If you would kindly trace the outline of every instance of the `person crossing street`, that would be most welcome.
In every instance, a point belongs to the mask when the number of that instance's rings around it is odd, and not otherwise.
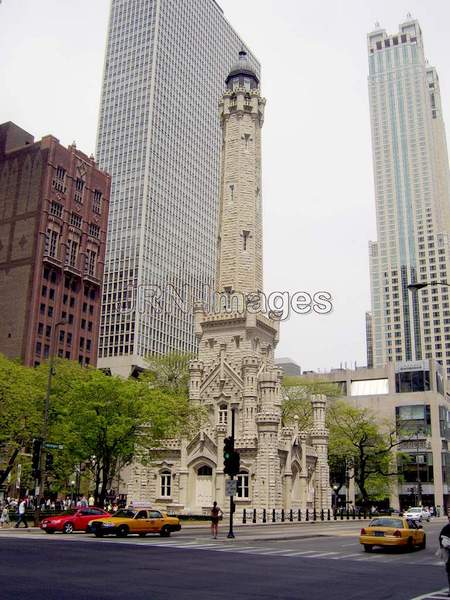
[[[218,529],[218,525],[220,516],[224,514],[223,513],[221,509],[217,506],[217,502],[215,501],[213,502],[213,506],[211,509],[211,529],[212,537],[217,540]]]
[[[19,517],[16,523],[15,528],[19,528],[20,523],[24,524],[25,528],[28,528],[28,525],[25,514],[26,510],[26,500],[24,499],[20,502],[18,510],[19,516]]]

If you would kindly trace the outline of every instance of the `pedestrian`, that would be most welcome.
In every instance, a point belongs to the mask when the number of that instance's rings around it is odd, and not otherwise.
[[[88,502],[89,507],[94,506],[95,502],[94,496],[91,494],[89,497]]]
[[[28,525],[25,514],[26,508],[26,500],[24,499],[20,502],[18,510],[19,516],[19,517],[16,523],[15,528],[19,527],[20,523],[24,523],[25,528],[28,528]]]
[[[86,508],[88,505],[88,500],[87,500],[85,495],[83,495],[80,501],[80,504],[81,508]]]
[[[1,511],[0,518],[0,527],[3,528],[4,526],[8,527],[9,525],[9,514],[8,507],[5,503]]]
[[[450,513],[448,516],[448,522],[442,529],[439,535],[439,545],[441,552],[441,557],[444,561],[446,570],[449,587],[448,595],[450,596]]]
[[[220,516],[224,514],[223,513],[221,509],[217,506],[217,502],[215,501],[213,502],[213,506],[211,509],[211,529],[212,537],[217,540],[218,529],[218,525]]]

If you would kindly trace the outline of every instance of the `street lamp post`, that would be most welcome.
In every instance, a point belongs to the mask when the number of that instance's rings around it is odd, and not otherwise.
[[[415,282],[417,283],[412,283],[407,286],[410,291],[419,291],[419,290],[429,286],[441,286],[450,287],[450,284],[446,282]]]
[[[419,429],[416,433],[416,468],[417,490],[417,506],[422,506],[422,495],[421,482],[420,474],[419,451],[420,449],[419,444],[419,435],[424,431]]]
[[[44,410],[44,418],[42,438],[42,443],[40,455],[38,474],[35,489],[35,497],[44,496],[46,475],[46,457],[47,453],[46,446],[48,435],[50,398],[54,365],[54,358],[56,343],[56,337],[59,327],[66,324],[66,320],[59,320],[54,326],[51,338],[50,337],[49,360],[49,365]]]

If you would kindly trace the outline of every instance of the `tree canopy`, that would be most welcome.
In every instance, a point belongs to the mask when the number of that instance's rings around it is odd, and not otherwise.
[[[188,402],[185,373],[188,359],[179,356],[174,360],[160,361],[171,366],[167,371],[155,370],[153,377],[136,380],[109,376],[97,369],[82,367],[77,363],[61,359],[55,361],[49,409],[48,441],[63,445],[62,449],[51,451],[55,460],[48,475],[48,487],[55,491],[67,488],[77,469],[90,472],[95,483],[96,500],[102,503],[115,475],[135,458],[142,460],[165,439],[193,434],[202,421],[202,412]],[[35,369],[25,367],[0,355],[0,483],[5,480],[15,463],[21,449],[30,449],[33,438],[43,435],[43,411],[49,364],[44,364]],[[175,378],[171,376],[175,364],[179,366]],[[23,455],[21,462],[27,462]]]

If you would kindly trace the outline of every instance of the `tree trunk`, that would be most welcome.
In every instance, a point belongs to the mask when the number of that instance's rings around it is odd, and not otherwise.
[[[20,450],[20,448],[16,448],[13,452],[8,461],[7,467],[2,471],[0,471],[0,485],[2,485],[7,478],[9,474],[12,470],[14,466],[15,462]]]

